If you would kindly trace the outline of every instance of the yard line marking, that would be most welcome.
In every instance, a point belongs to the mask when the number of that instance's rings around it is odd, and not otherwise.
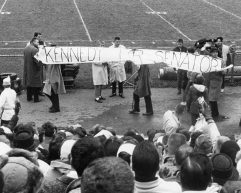
[[[233,16],[234,17],[235,17],[241,20],[241,17],[233,13],[226,10],[221,7],[210,2],[206,0],[201,0],[204,2],[218,9],[219,9],[224,12]]]
[[[86,36],[87,35],[90,42],[92,42],[92,40],[88,30],[82,16],[80,11],[76,3],[76,0],[73,0],[75,6],[79,15],[80,19],[81,20],[86,32]]]
[[[0,13],[2,13],[2,9],[3,9],[7,1],[8,0],[5,0],[3,4],[0,9]]]
[[[155,14],[158,16],[173,28],[179,33],[183,36],[190,41],[193,41],[186,35],[178,28],[171,23],[162,16],[159,14]],[[153,12],[156,12],[144,2],[142,1],[144,0],[140,0],[140,2],[150,10]]]

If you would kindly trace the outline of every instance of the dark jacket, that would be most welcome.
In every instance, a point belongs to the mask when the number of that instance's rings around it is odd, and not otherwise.
[[[38,52],[38,48],[37,48],[33,45],[31,44],[24,48],[24,68],[23,81],[23,85],[26,87],[42,87],[43,80],[42,79],[42,64],[35,59],[34,57],[37,52]]]
[[[135,78],[136,84],[136,88],[135,86],[134,94],[138,95],[140,98],[143,97],[150,95],[151,95],[150,82],[150,73],[148,65],[141,65],[139,70],[138,71],[138,75],[136,79]]]
[[[186,101],[187,103],[187,110],[190,110],[190,113],[199,115],[199,108],[200,106],[197,100],[200,97],[204,97],[205,102],[208,103],[208,91],[207,87],[203,85],[193,84],[190,88],[188,93]]]

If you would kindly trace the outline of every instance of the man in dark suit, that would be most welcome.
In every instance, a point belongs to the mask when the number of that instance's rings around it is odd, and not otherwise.
[[[42,86],[42,63],[38,61],[34,57],[38,51],[39,41],[37,38],[33,38],[28,46],[25,47],[24,52],[24,70],[23,83],[27,90],[27,101],[31,101],[32,100],[32,96],[34,96],[34,102],[40,102],[38,94]]]

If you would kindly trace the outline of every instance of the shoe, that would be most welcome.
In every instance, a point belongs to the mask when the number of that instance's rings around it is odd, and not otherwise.
[[[100,98],[97,98],[96,97],[95,102],[99,103],[103,103]]]
[[[105,100],[107,99],[101,96],[98,98],[101,100]]]
[[[224,89],[221,89],[221,93],[225,92],[224,91]]]
[[[129,114],[139,114],[140,111],[135,110],[131,110],[130,109]]]
[[[49,110],[49,113],[53,113],[60,112],[60,109],[57,109],[53,108]]]
[[[126,97],[122,94],[120,94],[118,95],[122,98],[124,98]]]
[[[181,93],[180,89],[177,93],[177,95],[180,95]]]
[[[50,108],[49,106],[49,110],[50,110],[54,108],[52,105]]]
[[[109,97],[113,97],[116,96],[116,93],[112,93]]]
[[[150,113],[147,112],[142,114],[144,116],[149,116],[153,115],[153,112],[148,112]]]

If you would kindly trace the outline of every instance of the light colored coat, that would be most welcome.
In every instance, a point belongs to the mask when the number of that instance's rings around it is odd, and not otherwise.
[[[7,121],[11,120],[12,117],[15,113],[15,107],[17,100],[17,96],[15,90],[14,90],[10,88],[5,88],[1,94],[0,97],[0,109],[2,114],[1,119]]]
[[[226,67],[227,57],[228,52],[229,54],[230,47],[226,45],[223,44],[222,47],[222,53],[223,63]]]
[[[110,82],[112,82],[117,81],[122,82],[126,80],[126,74],[124,64],[126,62],[121,61],[123,62],[109,62],[110,72]],[[125,49],[125,46],[121,45],[119,45],[119,47],[115,48],[113,44],[111,47],[110,45],[110,48],[121,49]]]
[[[93,84],[96,85],[107,85],[108,83],[108,77],[107,66],[105,66],[101,63],[93,63],[92,66],[92,70]]]

